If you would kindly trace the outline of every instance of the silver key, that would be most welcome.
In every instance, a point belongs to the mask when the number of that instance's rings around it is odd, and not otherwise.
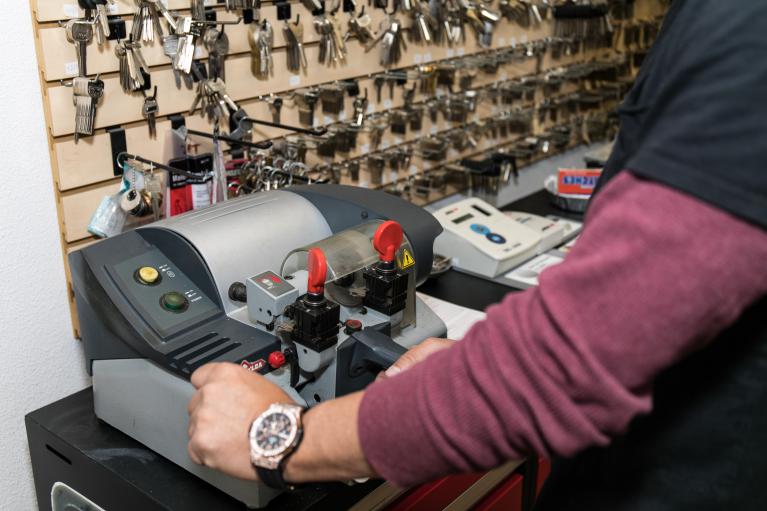
[[[272,52],[274,43],[274,34],[273,29],[268,20],[264,19],[262,22],[252,24],[249,42],[251,47],[252,65],[252,70],[255,76],[260,79],[267,79],[272,74],[273,66]]]
[[[104,83],[98,76],[92,80],[85,77],[78,77],[73,80],[73,99],[76,110],[75,127],[75,142],[77,142],[82,135],[88,136],[93,134],[97,106],[100,100],[103,96],[104,88]]]
[[[105,39],[111,35],[111,30],[109,26],[107,0],[99,0],[96,5],[96,18],[97,22],[96,27],[96,35],[99,46],[104,45]],[[109,4],[114,6],[114,0],[110,0]]]
[[[191,72],[192,63],[194,60],[197,41],[202,32],[202,25],[193,21],[191,17],[185,17],[179,27],[180,30],[178,50],[173,64],[174,68],[187,74]]]
[[[156,130],[156,117],[159,111],[159,105],[157,101],[157,88],[155,85],[153,96],[148,96],[144,93],[145,99],[142,108],[142,115],[147,121],[149,132],[151,138],[156,138],[157,133]]]
[[[87,45],[93,40],[94,34],[93,25],[94,27],[94,21],[79,19],[68,20],[65,26],[65,30],[67,38],[76,47],[78,63],[78,75],[82,77],[87,75]]]

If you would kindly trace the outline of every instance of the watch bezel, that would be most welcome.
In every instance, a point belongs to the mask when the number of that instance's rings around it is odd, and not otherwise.
[[[301,426],[300,415],[304,408],[297,405],[281,404],[273,404],[255,419],[251,426],[249,433],[249,437],[251,460],[255,466],[271,470],[276,470],[284,458],[291,453],[295,447],[299,437]],[[288,438],[281,447],[274,449],[265,449],[260,446],[257,441],[257,435],[264,422],[267,418],[277,414],[285,415],[288,419],[290,423],[291,431]]]

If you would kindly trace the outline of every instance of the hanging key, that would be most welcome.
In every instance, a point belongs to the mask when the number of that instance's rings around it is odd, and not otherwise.
[[[348,21],[348,29],[344,37],[344,42],[353,37],[358,40],[363,46],[366,45],[375,39],[375,36],[371,28],[372,26],[372,20],[370,16],[365,13],[364,5],[358,16],[354,16],[353,12]]]
[[[76,109],[75,132],[75,143],[83,135],[89,136],[93,134],[97,106],[103,96],[104,88],[104,83],[97,75],[93,80],[86,77],[78,77],[73,80],[73,99]]]
[[[272,25],[265,19],[258,23],[251,24],[251,34],[250,41],[252,61],[252,70],[254,75],[260,79],[267,79],[272,75],[273,69],[273,61],[272,54],[274,42],[274,34]]]
[[[178,49],[173,64],[173,68],[187,74],[190,74],[195,55],[197,42],[202,33],[203,25],[197,23],[190,17],[184,17],[179,24],[179,40]]]
[[[70,43],[74,44],[77,52],[78,70],[78,76],[87,76],[87,45],[92,42],[94,35],[94,21],[82,19],[74,19],[69,21],[64,24],[66,36]]]
[[[153,94],[151,96],[147,96],[145,92],[142,91],[145,99],[142,108],[142,115],[147,121],[150,138],[156,138],[157,133],[156,130],[156,120],[159,110],[159,106],[157,100],[157,86],[155,86]]]
[[[267,100],[270,109],[272,114],[272,119],[274,123],[279,124],[281,121],[281,110],[283,106],[284,101],[282,97],[276,96],[270,96]]]
[[[354,110],[353,119],[351,125],[360,129],[363,125],[365,116],[369,103],[368,98],[368,92],[366,87],[364,96],[358,96],[354,99],[353,106]]]
[[[111,29],[109,23],[107,3],[111,6],[115,5],[115,0],[95,0],[96,6],[96,36],[99,46],[103,45],[105,41],[111,34]]]
[[[343,110],[344,104],[344,90],[336,84],[327,85],[320,88],[320,98],[322,102],[322,110],[324,114],[337,115]]]
[[[310,126],[314,126],[314,114],[315,106],[320,98],[318,89],[310,89],[296,96],[297,97],[299,108],[299,120],[303,125]]]

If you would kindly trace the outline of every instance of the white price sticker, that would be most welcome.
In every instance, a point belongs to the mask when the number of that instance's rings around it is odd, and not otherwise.
[[[515,37],[511,37],[510,41],[510,45],[512,48],[516,47],[517,42]]]
[[[75,62],[69,62],[64,65],[65,70],[65,74],[68,76],[75,76],[79,74],[79,69],[78,62],[74,61]]]
[[[523,33],[520,37],[520,41],[523,45],[524,44],[528,42],[528,39],[527,34]]]
[[[363,154],[367,154],[370,150],[370,145],[368,144],[363,144],[360,148],[360,153]]]
[[[358,186],[365,188],[369,188],[369,182],[367,181],[360,181],[358,184]]]
[[[203,47],[201,46],[196,46],[195,48],[194,57],[195,59],[199,59],[202,58],[203,54]]]
[[[341,121],[345,120],[347,117],[346,111],[345,110],[341,110],[338,115],[338,119]]]
[[[430,53],[425,53],[423,56],[423,62],[427,63],[432,61],[432,57]]]
[[[75,4],[63,4],[62,7],[65,16],[70,17],[78,17],[79,15],[79,10],[77,5]]]
[[[451,48],[449,49],[448,49],[446,53],[448,59],[449,58],[453,58],[455,55],[455,51]]]
[[[387,140],[381,143],[382,148],[384,149],[388,149],[390,146],[390,142]]]
[[[462,57],[463,56],[465,55],[465,48],[463,47],[459,47],[457,51],[458,56]]]
[[[506,39],[503,37],[499,37],[497,40],[498,45],[501,46],[501,47],[506,46]]]
[[[423,58],[421,54],[414,54],[413,60],[415,64],[421,64],[423,60]]]
[[[107,9],[108,13],[114,15],[119,13],[119,6],[116,4],[111,4],[107,3]]]
[[[409,168],[409,172],[412,176],[413,175],[417,174],[419,170],[417,166],[415,165],[411,165]]]
[[[384,107],[387,110],[392,108],[393,106],[392,100],[391,99],[387,99],[383,101]]]
[[[300,84],[300,76],[298,75],[294,75],[289,78],[289,85],[293,87],[299,86]]]
[[[325,115],[323,120],[324,124],[332,124],[334,121],[333,117],[326,115]]]
[[[394,145],[398,145],[402,143],[403,141],[401,137],[394,137],[393,141]]]
[[[367,113],[370,114],[374,113],[375,112],[375,108],[373,104],[371,103],[369,103],[367,107]]]
[[[499,74],[500,79],[503,81],[507,80],[508,79],[508,75],[507,72],[504,71]]]
[[[438,131],[438,127],[436,126],[432,126],[430,129],[430,134],[435,135]]]
[[[398,179],[398,172],[393,170],[393,171],[390,172],[390,179],[392,182],[396,182]]]

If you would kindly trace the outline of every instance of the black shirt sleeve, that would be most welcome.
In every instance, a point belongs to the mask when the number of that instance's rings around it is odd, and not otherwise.
[[[614,151],[605,169],[605,179],[624,169],[671,186],[715,205],[751,222],[767,228],[767,1],[743,0],[674,0],[659,37],[644,65],[633,88],[620,109],[621,127]]]

